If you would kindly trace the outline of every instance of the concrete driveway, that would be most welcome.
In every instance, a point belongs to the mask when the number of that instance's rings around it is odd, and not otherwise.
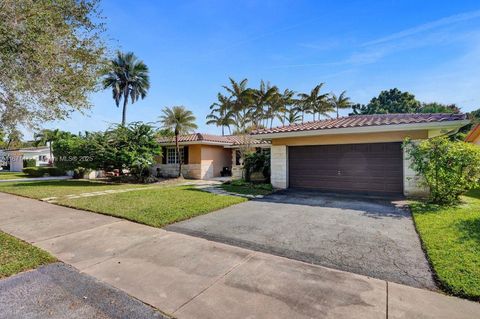
[[[436,289],[429,266],[424,254],[409,211],[403,208],[400,201],[348,196],[330,195],[313,192],[289,190],[275,193],[262,199],[253,200],[165,227],[169,230],[283,256],[303,261],[422,288]]]

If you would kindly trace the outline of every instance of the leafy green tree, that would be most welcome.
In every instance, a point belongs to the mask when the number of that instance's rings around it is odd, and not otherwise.
[[[386,91],[382,91],[378,97],[374,97],[367,105],[357,104],[352,106],[353,114],[377,114],[400,113],[417,113],[421,107],[421,103],[415,99],[414,95],[410,93],[401,91],[396,88]]]
[[[0,127],[12,127],[20,124],[33,128],[46,121],[65,119],[73,111],[83,111],[91,106],[88,98],[91,92],[96,90],[98,77],[103,67],[105,44],[103,40],[104,25],[98,10],[98,0],[63,0],[59,1],[47,0],[1,0],[0,6]]]
[[[178,139],[180,135],[187,134],[198,128],[195,122],[196,119],[192,112],[188,110],[183,106],[174,106],[170,108],[166,107],[162,110],[163,114],[160,118],[161,123],[163,128],[173,131],[175,136],[176,154],[177,154],[178,164],[179,169],[178,176],[181,177],[182,161],[180,155],[180,151]]]
[[[350,108],[352,104],[349,97],[346,96],[346,91],[344,91],[337,97],[334,93],[330,94],[330,96],[328,100],[332,108],[336,109],[336,117],[339,118],[339,109],[345,109]]]
[[[125,169],[129,170],[140,178],[148,167],[152,165],[154,161],[154,157],[161,154],[161,148],[157,141],[157,132],[151,125],[140,122],[133,122],[127,126],[117,125],[104,132],[88,132],[84,135],[62,134],[53,144],[53,153],[56,159],[56,166],[66,170],[73,170],[78,168],[98,170],[99,169],[104,169],[108,170],[117,169],[121,172]]]
[[[145,98],[150,87],[149,76],[149,70],[145,63],[137,58],[132,52],[124,53],[118,51],[116,58],[111,60],[110,62],[103,80],[103,85],[104,89],[111,88],[116,105],[118,107],[123,98],[122,125],[125,126],[126,122],[126,116],[128,100],[130,98],[132,104],[136,102],[139,98]]]
[[[454,104],[451,104],[447,105],[435,102],[431,102],[433,103],[423,103],[418,111],[420,113],[451,113],[455,114],[460,113],[461,109]]]
[[[411,162],[411,168],[415,170],[419,175],[423,177],[422,183],[430,189],[430,201],[437,204],[453,204],[458,202],[460,195],[473,188],[478,187],[480,176],[480,148],[475,145],[461,141],[451,141],[446,137],[438,137],[415,143],[409,140],[405,141],[404,147]]]

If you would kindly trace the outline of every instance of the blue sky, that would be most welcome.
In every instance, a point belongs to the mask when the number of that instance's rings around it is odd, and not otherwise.
[[[239,80],[247,77],[251,86],[257,86],[262,78],[283,89],[287,87],[299,92],[308,91],[318,83],[325,82],[325,92],[339,92],[345,89],[354,102],[365,103],[382,90],[395,87],[414,93],[419,100],[427,102],[456,103],[466,112],[480,107],[480,2],[474,1],[276,1],[123,1],[103,0],[101,7],[105,16],[108,35],[114,48],[133,52],[150,67],[151,88],[147,97],[128,107],[127,121],[156,121],[164,106],[184,105],[195,113],[200,132],[221,133],[219,128],[205,125],[205,118],[222,85],[227,84],[229,76]],[[45,125],[75,132],[89,130],[102,130],[121,119],[121,110],[116,108],[109,90],[92,95],[93,108],[84,115],[74,114],[70,120]]]

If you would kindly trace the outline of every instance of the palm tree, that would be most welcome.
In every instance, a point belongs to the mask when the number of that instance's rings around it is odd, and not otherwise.
[[[163,114],[160,118],[161,123],[163,128],[173,131],[175,136],[176,156],[179,166],[178,178],[182,176],[181,169],[182,171],[182,161],[180,155],[180,150],[178,141],[179,135],[187,134],[198,128],[195,122],[196,119],[192,112],[188,110],[183,106],[174,106],[170,108],[166,107],[162,110]]]
[[[50,158],[53,164],[52,146],[53,142],[59,139],[61,135],[61,133],[59,129],[49,130],[51,129],[46,129],[34,134],[35,146],[46,145],[48,144],[49,148]]]
[[[283,93],[278,93],[275,100],[274,104],[275,104],[274,108],[275,108],[274,116],[278,118],[282,124],[284,126],[287,118],[287,114],[289,111],[289,107],[291,107],[296,104],[296,100],[292,97],[297,93],[289,89],[285,89]],[[273,123],[273,118],[272,121]]]
[[[231,109],[231,102],[229,98],[222,94],[218,92],[217,97],[218,102],[213,103],[210,107],[211,113],[206,116],[207,120],[206,125],[211,125],[212,124],[222,128],[222,136],[224,136],[224,128],[227,127],[231,135],[230,126],[235,124],[233,117],[233,112]]]
[[[234,116],[242,118],[241,124],[244,125],[249,121],[246,119],[250,119],[252,111],[251,108],[253,104],[254,94],[254,90],[247,88],[248,80],[244,78],[241,82],[237,82],[231,78],[229,78],[231,87],[223,86],[223,87],[230,95],[231,105],[231,109],[234,115]],[[246,127],[240,127],[238,122],[236,121],[237,131],[242,131],[246,129]]]
[[[116,58],[111,60],[108,71],[105,75],[103,81],[103,85],[104,89],[111,88],[117,108],[123,98],[122,126],[125,126],[126,122],[126,114],[128,99],[129,96],[133,105],[139,98],[144,99],[150,86],[149,77],[149,70],[145,63],[137,58],[132,52],[124,53],[118,51]]]
[[[329,102],[332,107],[332,108],[336,109],[336,115],[338,119],[339,117],[339,109],[345,109],[350,108],[352,104],[349,97],[346,96],[346,91],[344,91],[337,97],[335,94],[331,93],[331,95],[329,99]]]
[[[302,124],[304,121],[304,114],[309,113],[313,114],[313,120],[315,120],[315,115],[318,114],[320,119],[320,115],[327,115],[328,111],[330,107],[327,102],[328,94],[320,94],[320,91],[324,83],[320,83],[320,84],[314,87],[309,94],[303,93],[297,94],[300,98],[299,103],[299,108],[302,113]]]
[[[290,107],[287,111],[285,118],[286,122],[287,120],[289,124],[292,124],[298,122],[302,119],[302,117],[298,108],[294,107]]]

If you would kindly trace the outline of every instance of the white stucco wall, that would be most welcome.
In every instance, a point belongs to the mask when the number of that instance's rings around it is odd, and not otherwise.
[[[411,162],[409,159],[407,153],[404,148],[403,153],[403,169],[404,191],[404,195],[408,197],[423,197],[428,196],[429,192],[428,188],[424,187],[420,184],[422,177],[417,175],[415,171],[410,167]]]
[[[286,145],[271,145],[271,183],[274,188],[278,188],[283,189],[288,187],[288,154]]]

